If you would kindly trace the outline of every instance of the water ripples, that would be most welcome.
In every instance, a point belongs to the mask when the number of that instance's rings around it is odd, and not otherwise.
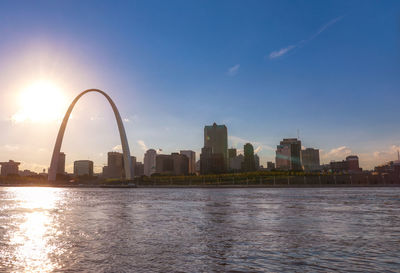
[[[400,188],[266,189],[83,189],[27,188],[0,188],[0,272],[215,272],[325,272],[329,271],[350,272],[399,272],[400,264]]]

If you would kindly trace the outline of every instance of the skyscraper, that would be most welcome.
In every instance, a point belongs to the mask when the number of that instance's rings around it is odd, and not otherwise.
[[[276,168],[286,170],[293,170],[297,171],[302,169],[301,164],[300,156],[301,150],[301,141],[296,138],[291,138],[287,139],[283,139],[277,147],[276,154]]]
[[[319,150],[317,149],[311,148],[307,148],[303,150],[301,150],[301,160],[303,167],[304,171],[316,171],[320,170],[320,163]]]
[[[201,152],[200,159],[200,173],[203,174],[215,174],[222,173],[226,171],[223,155],[220,153],[215,153],[217,154],[212,153],[212,149],[210,148],[204,147]]]
[[[140,176],[144,175],[144,164],[141,162],[136,162],[135,166],[134,175],[136,176]]]
[[[65,153],[61,152],[60,151],[59,158],[59,159],[57,167],[57,173],[55,174],[65,174],[65,163],[66,157]]]
[[[227,168],[228,149],[227,128],[225,125],[218,125],[214,122],[212,126],[205,126],[204,129],[204,147],[211,148],[213,154],[221,154],[223,158],[225,168]]]
[[[151,149],[147,150],[144,156],[144,175],[149,176],[150,176],[156,172],[156,157],[157,153],[154,149]]]
[[[133,178],[136,174],[136,162],[137,160],[135,156],[131,156],[132,171],[133,173],[132,172],[132,176]]]
[[[255,166],[254,149],[253,147],[250,143],[246,143],[244,146],[244,160],[242,166],[242,170],[246,172],[248,172],[255,171]]]
[[[188,159],[188,173],[191,174],[195,174],[196,172],[196,153],[194,151],[188,150],[182,150],[181,149],[180,154],[185,155]]]
[[[215,123],[211,126],[204,126],[204,147],[201,152],[205,154],[200,156],[201,160],[201,174],[212,173],[220,173],[225,172],[228,167],[228,155],[227,142],[228,144],[227,135],[227,129],[225,125],[218,125]]]
[[[114,152],[108,152],[107,166],[103,166],[103,172],[102,176],[105,178],[125,178],[125,170],[123,158],[123,154],[118,152],[112,151]],[[134,172],[136,161],[136,157],[132,156],[131,157],[132,168],[133,172]]]
[[[278,145],[276,151],[276,159],[275,157],[276,168],[282,170],[290,170],[291,166],[290,161],[290,153],[291,155],[290,146],[288,145]]]
[[[212,159],[212,149],[207,147],[203,147],[201,151],[200,158],[200,173],[203,174],[207,174],[212,172],[212,165],[211,167]]]
[[[233,158],[237,156],[237,149],[235,148],[231,148],[229,149],[228,150],[228,158]]]
[[[258,155],[256,154],[254,154],[255,168],[255,170],[259,170],[260,168],[260,159]]]
[[[232,170],[231,163],[232,159],[233,161],[235,157],[236,159],[237,153],[237,149],[235,148],[232,148],[228,149],[228,170]]]
[[[108,152],[107,156],[108,156],[107,162],[107,166],[103,167],[103,177],[108,178],[122,178],[123,176],[124,171],[123,160],[123,154],[118,152]]]

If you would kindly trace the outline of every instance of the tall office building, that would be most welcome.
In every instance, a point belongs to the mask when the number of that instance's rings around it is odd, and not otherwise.
[[[149,176],[150,176],[156,172],[156,157],[157,153],[154,149],[151,149],[147,150],[144,156],[144,175]]]
[[[304,171],[316,171],[320,170],[320,163],[319,150],[317,149],[311,148],[307,148],[302,150],[301,151],[301,160],[303,167]]]
[[[250,172],[255,171],[255,166],[254,149],[253,147],[250,143],[246,143],[244,146],[244,160],[242,166],[243,171],[248,172]]]
[[[188,173],[191,174],[195,174],[196,172],[196,153],[194,151],[190,150],[182,150],[181,149],[180,154],[185,155],[188,159]]]
[[[103,177],[108,178],[122,178],[124,173],[123,160],[123,154],[118,152],[108,152],[107,157],[108,155],[107,162],[107,166],[103,167]]]
[[[105,178],[118,178],[120,179],[125,178],[125,169],[124,165],[123,154],[118,152],[112,151],[114,152],[108,152],[107,164],[108,165],[103,167],[103,172],[102,176]],[[132,156],[131,155],[131,160],[133,173],[135,173],[135,169],[136,157]]]
[[[227,128],[225,125],[218,125],[215,123],[211,126],[205,126],[204,129],[204,147],[211,148],[213,154],[221,154],[223,158],[225,168],[227,168],[228,151],[228,147]]]
[[[256,154],[254,154],[255,168],[257,170],[261,169],[260,168],[260,159],[258,155]]]
[[[204,147],[201,152],[200,159],[200,173],[203,174],[215,174],[222,173],[226,171],[223,155],[220,153],[215,153],[217,154],[212,153],[212,149],[210,148]]]
[[[232,170],[231,163],[231,162],[235,157],[236,159],[237,153],[237,149],[235,148],[232,148],[228,149],[228,169],[231,170]]]
[[[57,167],[57,174],[65,174],[65,165],[66,157],[65,153],[61,152],[60,151],[59,158],[59,159]]]
[[[135,166],[134,175],[136,176],[140,176],[144,175],[144,164],[141,162],[136,162]]]
[[[296,138],[290,138],[288,139],[283,139],[277,147],[276,154],[276,168],[284,170],[292,170],[297,171],[302,169],[301,164],[301,160],[300,156],[301,150],[301,141]]]
[[[200,158],[200,173],[203,174],[207,174],[212,172],[212,168],[211,164],[212,158],[212,149],[207,147],[203,147],[201,151]]]
[[[275,161],[276,169],[283,170],[290,170],[291,166],[290,161],[290,155],[291,153],[290,146],[286,145],[278,145],[276,151],[276,156]]]
[[[1,170],[1,176],[16,175],[18,175],[19,171],[19,168],[20,162],[16,162],[12,160],[7,161],[9,162],[0,162]]]
[[[133,173],[132,172],[132,176],[133,178],[136,174],[136,158],[135,156],[131,156],[132,171]]]
[[[228,150],[228,158],[232,158],[237,156],[237,149],[235,148],[231,148],[229,149]]]
[[[74,161],[74,175],[76,176],[80,176],[84,175],[93,176],[93,161],[87,160],[77,160],[79,161]]]
[[[225,125],[218,125],[215,123],[211,126],[204,126],[204,147],[201,152],[205,154],[200,156],[201,162],[201,174],[214,173],[222,173],[226,171],[228,167],[228,153],[227,142],[228,144],[227,135],[227,129]]]

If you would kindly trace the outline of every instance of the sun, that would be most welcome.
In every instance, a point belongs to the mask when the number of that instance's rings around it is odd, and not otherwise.
[[[18,97],[19,111],[13,115],[12,118],[15,122],[31,121],[32,122],[49,122],[61,119],[65,110],[67,101],[64,95],[58,86],[49,81],[38,81],[22,90]]]

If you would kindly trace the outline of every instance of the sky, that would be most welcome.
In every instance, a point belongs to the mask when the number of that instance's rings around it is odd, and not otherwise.
[[[42,170],[48,168],[56,136],[63,116],[73,98],[87,88],[98,88],[108,93],[116,104],[122,116],[132,154],[142,161],[144,151],[149,148],[161,149],[163,154],[188,149],[196,151],[198,158],[203,142],[203,127],[214,122],[228,126],[229,146],[241,150],[246,142],[252,143],[263,164],[274,160],[276,145],[284,138],[300,136],[303,146],[320,149],[321,163],[344,159],[349,154],[359,155],[361,168],[370,169],[389,160],[395,160],[400,146],[400,1],[138,1],[4,1],[0,2],[0,161],[14,160],[21,162],[20,169]],[[116,123],[111,108],[101,94],[89,93],[78,102],[68,124],[62,148],[67,156],[67,170],[71,172],[74,159],[93,159],[97,172],[107,163],[107,151],[120,150],[120,141]]]

